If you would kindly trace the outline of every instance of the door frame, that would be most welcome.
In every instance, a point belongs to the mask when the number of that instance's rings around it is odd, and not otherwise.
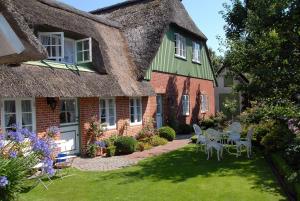
[[[158,106],[158,96],[160,99],[160,110],[161,126],[165,125],[164,124],[164,109],[163,104],[164,106],[163,102],[164,98],[163,99],[163,94],[157,94],[156,99],[156,127],[159,128],[157,118],[158,120],[157,116],[158,112],[157,108]]]

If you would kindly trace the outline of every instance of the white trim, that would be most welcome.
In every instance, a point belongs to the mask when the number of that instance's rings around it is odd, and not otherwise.
[[[143,109],[142,102],[142,98],[140,97],[131,97],[133,98],[129,98],[129,120],[130,126],[135,126],[144,124],[143,123],[143,112],[142,114]],[[133,105],[134,111],[134,118],[135,122],[131,122],[131,106],[130,101],[133,100],[134,102],[134,107]],[[140,107],[141,121],[137,121],[138,117],[137,108],[137,100],[141,101],[140,102],[141,107],[140,105]]]
[[[102,122],[100,123],[104,123],[108,126],[105,127],[109,130],[113,130],[116,129],[117,116],[116,115],[116,102],[115,97],[108,97],[104,98],[99,98],[99,118],[101,122],[101,100],[104,100],[105,102],[105,112],[106,112],[105,116],[106,122]],[[114,121],[115,119],[114,125],[110,126],[109,123],[109,100],[113,100],[114,108]]]
[[[190,114],[190,98],[188,94],[186,94],[182,96],[182,115],[187,116],[191,115]],[[188,110],[184,113],[185,104],[187,103],[187,106]],[[185,100],[185,97],[187,97],[187,100]]]
[[[56,61],[63,62],[58,60],[63,60],[64,58],[64,32],[38,32],[38,36],[41,43],[42,43],[41,35],[42,36],[49,36],[51,37],[53,35],[60,35],[61,39],[61,45],[49,45],[52,46],[61,46],[61,56],[52,57],[49,55],[48,59],[50,60],[55,59]],[[43,43],[42,45],[44,46]]]
[[[75,56],[76,60],[76,63],[79,64],[85,63],[92,62],[92,41],[91,37],[89,38],[82,39],[80,40],[76,40],[75,42],[75,46],[76,50],[75,48],[76,52],[75,50],[76,58]],[[89,43],[89,50],[85,50],[83,49],[79,51],[83,54],[82,60],[83,59],[82,61],[78,62],[77,58],[78,60],[77,55],[79,50],[77,49],[77,45],[78,43],[82,43],[82,47],[84,47],[83,43],[84,41],[88,41]],[[84,60],[84,52],[87,51],[89,52],[89,58],[88,60]]]
[[[200,109],[201,113],[205,113],[209,111],[209,98],[207,94],[201,94],[201,98]],[[207,99],[205,101],[206,105],[205,106],[205,110],[203,110],[202,105],[203,107],[202,102],[203,104],[203,98]]]
[[[201,64],[201,44],[197,42],[193,41],[192,44],[192,62],[199,64]],[[197,52],[198,58],[195,58],[195,56],[196,50],[198,50],[198,54]],[[199,48],[200,49],[196,49],[196,48],[197,44]]]
[[[187,56],[186,38],[185,37],[178,33],[176,33],[174,34],[175,50],[175,57],[182,58],[180,59],[185,59],[186,61],[187,57]],[[179,51],[179,55],[178,53]]]
[[[22,126],[22,109],[21,102],[25,100],[29,100],[31,101],[31,105],[32,123],[32,131],[35,132],[36,132],[36,113],[35,98],[2,98],[1,101],[1,128],[4,133],[5,131],[5,118],[4,105],[4,101],[15,101],[16,111],[16,123],[20,123]]]

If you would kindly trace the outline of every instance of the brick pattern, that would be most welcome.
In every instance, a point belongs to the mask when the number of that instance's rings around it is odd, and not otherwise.
[[[174,115],[179,122],[191,124],[191,123],[196,122],[200,119],[208,117],[215,114],[215,109],[214,86],[213,81],[194,78],[182,76],[163,73],[156,72],[152,72],[151,78],[150,82],[154,89],[157,94],[162,94],[164,101],[164,121],[167,122],[170,115]],[[190,96],[190,114],[187,116],[182,115],[182,95],[186,94]],[[209,111],[202,114],[200,110],[200,103],[201,105],[200,96],[202,94],[206,94],[209,98]]]

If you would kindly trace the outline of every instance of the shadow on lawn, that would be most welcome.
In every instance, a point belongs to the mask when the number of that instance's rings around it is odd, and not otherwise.
[[[123,181],[119,184],[124,184],[134,182],[143,179],[150,179],[154,181],[168,180],[175,183],[183,182],[189,179],[199,176],[206,177],[212,176],[222,177],[238,175],[244,177],[253,182],[253,188],[257,188],[263,191],[266,191],[280,193],[282,192],[277,183],[275,183],[271,170],[267,165],[261,154],[254,155],[252,159],[247,159],[245,155],[237,159],[235,155],[231,155],[224,152],[224,159],[221,161],[217,161],[215,154],[211,160],[206,160],[206,155],[202,152],[196,153],[195,146],[191,146],[166,154],[143,161],[138,164],[138,169],[131,170],[127,169],[120,172],[111,172],[100,177],[101,180],[108,180],[116,178],[122,178]]]

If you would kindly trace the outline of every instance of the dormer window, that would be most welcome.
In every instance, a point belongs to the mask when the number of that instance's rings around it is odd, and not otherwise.
[[[43,46],[44,46],[48,53],[48,60],[69,64],[80,64],[85,63],[92,62],[92,40],[91,38],[87,38],[79,40],[75,40],[70,38],[65,37],[64,33],[62,32],[40,32],[39,34],[39,38]]]
[[[177,33],[175,33],[175,56],[181,58],[186,59],[186,41],[185,37],[184,37],[181,35]]]
[[[200,63],[200,59],[201,49],[200,51],[201,47],[200,44],[196,42],[193,42],[193,51],[192,49],[193,54],[192,61],[196,63]]]

